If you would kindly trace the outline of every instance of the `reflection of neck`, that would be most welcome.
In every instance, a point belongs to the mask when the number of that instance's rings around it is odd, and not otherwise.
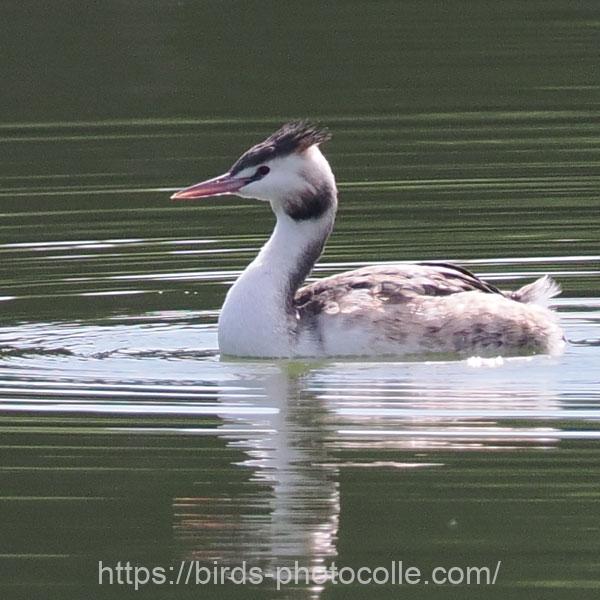
[[[262,474],[264,478],[270,477],[273,483],[272,507],[270,525],[271,566],[275,569],[279,566],[292,566],[294,560],[308,567],[313,567],[336,555],[338,551],[335,546],[340,508],[336,466],[332,466],[325,441],[327,437],[325,429],[328,413],[321,400],[305,388],[306,378],[310,373],[310,367],[298,367],[297,362],[293,374],[285,366],[281,368],[281,372],[265,379],[266,401],[278,408],[278,412],[270,418],[269,423],[273,432],[265,441],[260,455],[262,459]],[[311,598],[319,598],[314,589]]]
[[[238,402],[247,408],[248,394],[260,397],[261,414],[250,415],[233,410],[223,414],[225,437],[229,443],[237,449],[243,448],[249,456],[246,465],[254,471],[253,480],[272,486],[272,494],[261,494],[254,500],[266,509],[259,518],[249,515],[250,521],[247,525],[251,538],[240,537],[246,545],[251,540],[255,549],[255,559],[260,560],[267,572],[275,571],[279,567],[293,567],[294,560],[307,567],[314,567],[337,555],[336,543],[339,513],[338,467],[332,463],[327,446],[329,414],[326,404],[306,386],[313,364],[283,361],[277,364],[242,362],[227,363],[235,369],[234,379],[229,379],[221,400],[231,408]],[[233,380],[237,391],[232,398],[228,389]],[[314,587],[311,595],[299,597],[318,598],[318,592]],[[232,418],[238,426],[239,436],[232,427]]]
[[[278,219],[275,228],[269,240],[231,288],[222,309],[219,324],[219,345],[222,353],[251,356],[290,356],[293,352],[293,336],[296,317],[293,302],[295,293],[308,275],[321,253],[333,226],[336,206],[335,191],[327,187],[309,197],[288,200],[273,208]]]

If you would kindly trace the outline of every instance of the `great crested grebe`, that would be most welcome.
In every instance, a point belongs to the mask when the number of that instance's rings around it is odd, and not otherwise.
[[[556,354],[564,348],[564,339],[555,313],[542,306],[560,291],[558,285],[546,276],[513,292],[502,292],[461,267],[445,263],[426,263],[370,266],[332,276],[301,287],[320,255],[334,224],[337,205],[337,191],[333,172],[318,145],[330,138],[329,133],[305,121],[287,123],[265,140],[246,151],[225,174],[181,190],[173,195],[172,199],[191,199],[228,194],[269,202],[276,217],[276,226],[269,240],[229,290],[219,318],[218,335],[220,351],[226,355],[246,357],[273,357],[375,356],[441,353],[487,356],[545,353]]]

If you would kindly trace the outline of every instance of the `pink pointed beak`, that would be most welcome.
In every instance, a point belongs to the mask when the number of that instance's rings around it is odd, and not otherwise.
[[[222,195],[235,193],[249,182],[248,178],[237,178],[227,173],[194,185],[179,191],[172,195],[171,199],[175,200],[184,199],[195,199],[205,197]]]

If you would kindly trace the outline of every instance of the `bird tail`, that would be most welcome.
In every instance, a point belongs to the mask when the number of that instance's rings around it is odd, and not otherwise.
[[[524,303],[531,303],[546,306],[552,298],[560,294],[561,290],[560,285],[547,275],[544,276],[531,283],[526,285],[511,293],[510,298],[516,301]]]

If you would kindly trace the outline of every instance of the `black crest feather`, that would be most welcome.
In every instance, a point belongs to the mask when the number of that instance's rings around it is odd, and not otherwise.
[[[306,120],[288,122],[262,142],[252,147],[242,155],[230,169],[230,173],[234,174],[248,167],[256,166],[267,160],[288,155],[295,152],[301,152],[313,145],[325,142],[331,138],[331,134],[326,129],[316,126]]]

